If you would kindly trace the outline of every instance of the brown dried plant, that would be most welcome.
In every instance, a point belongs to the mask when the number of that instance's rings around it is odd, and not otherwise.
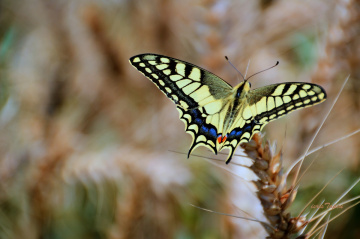
[[[286,183],[286,177],[284,177],[281,152],[275,154],[274,147],[270,147],[270,143],[268,140],[263,146],[263,139],[260,134],[256,134],[249,143],[242,144],[244,151],[254,162],[250,169],[260,178],[255,183],[258,190],[257,195],[260,201],[264,211],[264,214],[269,222],[271,227],[266,224],[262,224],[268,233],[270,238],[278,239],[279,238],[289,238],[289,236],[298,232],[305,226],[307,222],[304,217],[298,218],[291,218],[290,213],[284,212],[293,202],[297,193],[297,188],[288,187]]]
[[[256,194],[263,209],[263,213],[268,221],[263,221],[246,216],[240,216],[223,213],[207,209],[191,204],[194,207],[209,212],[260,223],[269,235],[265,238],[272,239],[287,239],[291,238],[304,239],[311,238],[319,234],[319,238],[324,238],[329,223],[335,220],[347,211],[360,203],[360,197],[359,195],[343,202],[342,200],[360,181],[360,177],[343,193],[331,204],[323,201],[312,208],[314,211],[311,215],[303,213],[309,206],[332,181],[340,174],[342,170],[337,173],[304,207],[298,216],[292,216],[288,209],[293,203],[297,195],[299,186],[295,184],[288,186],[288,174],[284,172],[282,157],[282,151],[275,153],[276,148],[275,145],[271,146],[269,141],[265,142],[261,133],[257,133],[253,137],[251,141],[247,143],[243,143],[241,146],[244,150],[245,155],[252,160],[253,164],[248,168],[253,171],[258,179],[252,181],[255,185],[257,190]],[[338,208],[342,208],[341,212],[330,218],[331,211]],[[360,128],[359,130],[343,138],[347,138],[354,134],[360,132]],[[320,212],[320,208],[327,208]],[[344,207],[351,202],[350,206]],[[311,225],[310,229],[306,228]]]
[[[298,185],[287,186],[287,174],[283,172],[283,167],[281,151],[275,154],[275,147],[271,147],[269,140],[263,143],[263,138],[261,134],[256,134],[249,143],[244,143],[242,146],[246,155],[253,160],[254,164],[249,167],[257,176],[258,180],[254,181],[257,189],[257,195],[263,208],[264,214],[269,224],[263,222],[261,223],[269,234],[268,239],[285,239],[297,234],[301,231],[302,233],[295,238],[309,238],[313,235],[313,231],[319,231],[315,228],[321,229],[338,216],[336,216],[326,222],[320,227],[315,226],[311,230],[304,232],[306,226],[320,217],[316,225],[318,225],[329,211],[335,207],[322,213],[317,217],[308,217],[301,212],[299,216],[292,217],[290,212],[287,210],[293,203],[296,197],[298,190]],[[335,203],[336,205],[360,180],[359,179],[351,186],[347,192],[342,195]],[[358,200],[359,196],[336,206],[343,208],[343,205]],[[347,210],[357,205],[360,201],[358,201],[340,213],[339,216]],[[326,185],[312,200],[322,192]],[[310,201],[307,206],[312,202]]]

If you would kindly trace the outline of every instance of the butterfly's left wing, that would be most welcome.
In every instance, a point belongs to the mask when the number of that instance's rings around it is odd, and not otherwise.
[[[180,118],[185,124],[185,130],[192,136],[193,140],[188,155],[197,147],[201,145],[206,146],[217,154],[216,142],[225,117],[224,112],[233,88],[221,78],[202,68],[185,61],[157,54],[148,53],[134,56],[130,58],[130,63],[138,70],[148,78],[169,98],[175,103],[180,114]]]
[[[130,63],[138,70],[154,83],[161,91],[179,107],[185,110],[198,108],[217,100],[221,100],[231,93],[232,89],[232,86],[214,74],[200,67],[184,61],[170,57],[149,53],[134,56],[130,58]]]
[[[309,83],[289,82],[291,83],[284,83],[271,85],[251,90],[247,94],[247,101],[236,125],[234,125],[232,131],[227,135],[227,139],[223,147],[224,148],[230,148],[230,153],[226,163],[229,163],[236,148],[240,143],[247,142],[251,139],[254,134],[262,130],[265,125],[269,122],[285,115],[295,110],[311,106],[323,102],[326,98],[326,92],[321,86]]]

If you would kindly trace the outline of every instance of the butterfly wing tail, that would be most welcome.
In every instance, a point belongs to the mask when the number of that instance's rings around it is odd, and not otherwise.
[[[216,128],[210,124],[206,124],[206,118],[202,116],[200,110],[196,109],[186,110],[178,106],[177,108],[179,112],[180,116],[180,120],[184,121],[186,132],[190,134],[193,138],[192,143],[188,152],[188,158],[193,150],[200,146],[204,146],[208,148],[217,154],[216,144],[217,134]]]
[[[222,148],[229,148],[230,151],[228,157],[225,164],[229,164],[237,147],[242,143],[249,142],[254,134],[261,131],[265,124],[261,124],[253,120],[251,122],[247,123],[246,123],[241,127],[237,127],[235,128],[228,134],[227,139]]]

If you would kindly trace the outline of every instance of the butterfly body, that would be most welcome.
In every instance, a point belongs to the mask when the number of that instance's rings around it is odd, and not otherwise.
[[[130,58],[130,63],[148,78],[169,98],[175,103],[181,119],[185,124],[185,131],[193,136],[193,140],[188,155],[199,146],[204,146],[216,153],[227,147],[230,151],[226,164],[229,163],[236,148],[240,143],[248,142],[255,133],[260,131],[269,122],[294,110],[323,102],[326,98],[326,93],[320,86],[310,83],[292,82],[271,85],[251,90],[250,83],[246,80],[234,87],[225,82],[221,78],[202,68],[186,62],[173,58],[155,54],[142,54]]]

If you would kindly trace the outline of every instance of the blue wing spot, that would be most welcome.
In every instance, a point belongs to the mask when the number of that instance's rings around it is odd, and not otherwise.
[[[203,121],[201,118],[195,118],[195,122],[200,125],[204,122]]]
[[[217,137],[216,132],[217,131],[213,128],[212,127],[209,131],[209,134],[214,137]]]
[[[252,126],[250,125],[248,125],[244,130],[246,131],[251,130]]]
[[[201,128],[204,132],[208,132],[209,131],[209,127],[208,129],[207,127],[203,125]]]
[[[192,112],[195,118],[197,118],[199,114],[198,115],[197,109],[193,109],[195,110],[192,110]]]
[[[229,137],[231,137],[235,136],[236,133],[234,129],[232,132],[231,130],[231,134],[230,132]]]
[[[238,131],[237,133],[236,131],[236,137],[240,137],[242,133],[242,131]]]

